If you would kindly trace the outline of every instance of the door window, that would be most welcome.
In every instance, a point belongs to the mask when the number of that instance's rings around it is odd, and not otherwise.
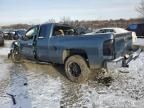
[[[101,29],[103,30],[99,30],[98,32],[95,33],[105,33],[105,30]]]
[[[46,37],[47,33],[48,35],[48,30],[47,25],[43,25],[40,27],[39,36],[37,37]]]
[[[38,31],[38,29],[39,28],[35,27],[33,28],[32,28],[27,32],[25,36],[28,40],[33,39],[33,37],[37,35]]]
[[[116,32],[112,29],[107,29],[106,33],[114,33]]]

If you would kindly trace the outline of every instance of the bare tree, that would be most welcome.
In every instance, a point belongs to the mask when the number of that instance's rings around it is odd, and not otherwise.
[[[71,20],[70,17],[62,17],[60,21],[60,23],[67,24],[71,24]]]
[[[55,19],[49,19],[49,21],[47,22],[52,23],[56,23]]]
[[[142,17],[144,17],[144,0],[141,0],[141,1],[138,7],[137,8],[138,13],[139,12]]]
[[[27,29],[31,27],[33,25],[23,24],[15,24],[7,26],[2,26],[2,29]]]

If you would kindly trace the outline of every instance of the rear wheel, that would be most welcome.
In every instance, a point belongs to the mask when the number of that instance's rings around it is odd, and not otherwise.
[[[71,81],[76,82],[82,82],[88,80],[89,75],[90,71],[90,70],[84,58],[78,55],[74,55],[74,56],[69,57],[65,63],[65,71],[67,76]]]

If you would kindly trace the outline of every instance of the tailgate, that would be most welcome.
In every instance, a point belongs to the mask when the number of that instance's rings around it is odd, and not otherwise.
[[[132,33],[131,32],[127,32],[127,33],[114,34],[114,53],[115,51],[114,55],[116,59],[117,58],[121,56],[124,56],[126,54],[130,54],[132,47]]]

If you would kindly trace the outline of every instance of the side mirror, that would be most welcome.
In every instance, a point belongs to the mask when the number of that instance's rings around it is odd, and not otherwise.
[[[25,36],[21,36],[21,38],[19,39],[26,41],[27,39],[27,37]]]

